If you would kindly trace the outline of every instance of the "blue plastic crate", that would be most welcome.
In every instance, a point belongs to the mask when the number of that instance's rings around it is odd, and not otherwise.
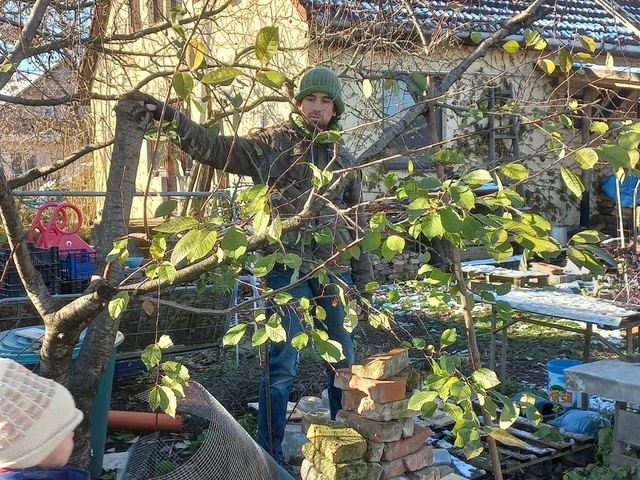
[[[31,260],[35,268],[41,275],[50,293],[55,294],[60,294],[60,268],[58,247],[56,246],[49,249],[42,249],[37,247],[33,244],[29,242],[28,246],[30,251]],[[0,298],[13,298],[26,296],[26,292],[22,284],[16,268],[9,248],[0,248],[0,272],[4,272],[4,276],[3,280],[0,284]]]
[[[69,250],[60,252],[60,272],[62,280],[69,280],[73,281],[80,280],[87,280],[92,276],[95,270],[96,256],[96,252],[83,249],[81,250]]]

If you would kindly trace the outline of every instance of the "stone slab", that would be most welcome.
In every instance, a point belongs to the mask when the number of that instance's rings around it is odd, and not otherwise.
[[[599,361],[578,365],[564,370],[565,383],[568,389],[576,390],[596,395],[613,400],[631,403],[637,403],[640,396],[640,363],[631,363],[616,359]]]

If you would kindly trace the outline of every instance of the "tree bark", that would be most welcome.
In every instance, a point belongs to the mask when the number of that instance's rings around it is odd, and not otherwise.
[[[96,226],[94,232],[94,244],[97,252],[96,273],[103,271],[106,265],[105,257],[112,248],[115,239],[126,235],[133,197],[140,150],[149,117],[138,101],[120,100],[115,107],[116,121],[115,138],[107,183],[105,202],[101,221]],[[85,418],[76,431],[76,445],[72,459],[73,464],[86,469],[90,463],[90,413],[95,394],[102,379],[107,365],[114,348],[119,321],[111,318],[107,310],[103,308],[89,327],[73,373],[70,389],[80,408],[85,414]],[[114,289],[124,280],[125,275],[124,266],[115,264],[110,270],[110,276],[107,280]]]

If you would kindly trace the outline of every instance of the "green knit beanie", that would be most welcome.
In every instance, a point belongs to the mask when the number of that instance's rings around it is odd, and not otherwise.
[[[337,116],[340,116],[344,111],[344,105],[341,93],[341,82],[337,75],[330,70],[322,67],[310,69],[302,78],[299,87],[299,91],[295,97],[296,102],[300,103],[303,98],[314,93],[324,93],[332,98]]]

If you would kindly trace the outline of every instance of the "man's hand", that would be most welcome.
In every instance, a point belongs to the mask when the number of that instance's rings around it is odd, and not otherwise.
[[[130,92],[120,96],[120,98],[128,100],[141,101],[144,103],[144,108],[153,115],[154,120],[159,121],[163,118],[161,117],[164,106],[163,102],[150,95],[139,92]],[[173,109],[167,106],[165,113],[165,119],[173,120]]]

